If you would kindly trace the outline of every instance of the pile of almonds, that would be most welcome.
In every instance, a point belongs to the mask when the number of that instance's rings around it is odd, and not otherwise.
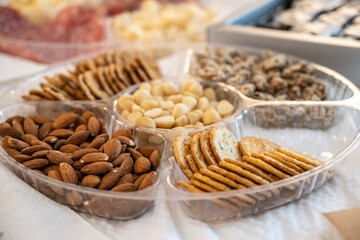
[[[2,139],[2,146],[6,152],[17,161],[30,169],[54,179],[68,183],[76,184],[86,187],[122,192],[140,190],[152,185],[156,182],[157,178],[156,170],[160,162],[160,153],[155,149],[148,146],[136,148],[130,129],[120,129],[115,131],[110,139],[105,130],[103,120],[96,118],[94,112],[86,111],[81,115],[70,111],[59,116],[54,120],[48,117],[40,115],[26,117],[16,116],[10,118],[0,124],[0,135]]]

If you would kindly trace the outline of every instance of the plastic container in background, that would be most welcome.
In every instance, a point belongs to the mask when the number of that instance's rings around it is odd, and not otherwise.
[[[51,199],[55,201],[68,206],[76,210],[102,217],[125,220],[135,218],[147,211],[153,204],[157,188],[159,184],[159,180],[153,185],[145,189],[134,192],[116,192],[105,190],[94,189],[55,180],[40,174],[24,166],[12,158],[1,148],[0,151],[1,160],[20,178],[28,184]],[[49,116],[54,118],[63,113],[71,111],[81,113],[86,110],[90,110],[94,112],[96,117],[104,120],[106,130],[110,137],[115,130],[121,128],[126,128],[131,129],[133,137],[137,146],[151,146],[157,149],[162,156],[164,150],[165,142],[161,136],[146,130],[129,127],[118,121],[115,114],[108,108],[104,105],[96,103],[74,102],[66,102],[62,103],[56,102],[43,102],[41,103],[24,103],[11,105],[0,110],[0,121],[3,122],[8,118],[16,115],[27,116],[38,114]],[[162,166],[160,163],[159,170]]]

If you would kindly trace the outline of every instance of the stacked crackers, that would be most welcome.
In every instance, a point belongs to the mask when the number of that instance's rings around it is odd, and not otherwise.
[[[324,162],[319,160],[295,151],[283,148],[276,144],[267,140],[255,137],[245,137],[239,143],[235,137],[228,129],[222,128],[212,128],[211,130],[195,134],[191,137],[186,135],[181,135],[176,138],[174,144],[174,152],[177,162],[185,176],[189,179],[189,183],[179,180],[177,184],[188,191],[194,193],[199,193],[228,191],[234,189],[242,189],[270,183],[295,176],[319,166]],[[255,199],[242,196],[241,201],[237,198],[235,203],[233,198],[229,198],[227,204],[231,203],[233,207],[243,206],[243,207],[255,204],[255,200],[264,200],[264,198],[280,194],[279,190],[275,189],[270,192],[266,192],[261,195],[254,195]],[[294,190],[296,186],[290,185],[285,187],[290,190]],[[224,205],[223,199],[220,205]]]
[[[105,99],[111,97],[129,86],[159,78],[160,76],[159,70],[155,63],[137,53],[133,53],[125,51],[109,51],[99,55],[92,59],[86,59],[77,63],[74,71],[69,71],[65,74],[61,73],[50,76],[46,76],[47,83],[40,83],[41,90],[34,89],[30,90],[28,95],[21,96],[26,100],[92,100]]]

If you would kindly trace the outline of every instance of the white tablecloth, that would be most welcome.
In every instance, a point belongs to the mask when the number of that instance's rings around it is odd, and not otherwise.
[[[76,212],[49,199],[37,192],[19,179],[5,167],[0,164],[0,218],[0,224],[1,240],[16,239],[122,239],[198,239],[274,239],[278,240],[285,239],[342,239],[337,231],[321,213],[360,206],[360,160],[360,148],[349,156],[348,160],[335,177],[330,180],[325,186],[309,195],[293,203],[254,216],[217,223],[209,224],[187,217],[178,205],[169,207],[166,202],[160,201],[155,202],[154,207],[137,219],[126,221],[116,221],[99,218]],[[0,94],[7,86],[17,84],[13,82],[8,82],[0,86]],[[5,71],[3,62],[0,58],[0,73]]]

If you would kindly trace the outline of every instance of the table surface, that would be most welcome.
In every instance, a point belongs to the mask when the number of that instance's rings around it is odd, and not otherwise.
[[[81,239],[138,239],[240,239],[342,239],[336,228],[332,226],[321,213],[356,207],[360,206],[360,160],[360,148],[350,154],[342,169],[327,184],[313,193],[293,203],[253,216],[216,223],[206,223],[187,217],[177,204],[169,204],[164,201],[156,201],[153,207],[142,216],[136,219],[127,221],[119,221],[109,220],[75,212],[69,208],[56,203],[37,192],[19,179],[0,163],[0,182],[5,184],[0,189],[0,239],[67,239],[75,237]],[[36,72],[44,68],[44,66],[0,55],[0,95],[8,89],[22,83],[20,77]],[[16,69],[9,68],[15,63]]]

